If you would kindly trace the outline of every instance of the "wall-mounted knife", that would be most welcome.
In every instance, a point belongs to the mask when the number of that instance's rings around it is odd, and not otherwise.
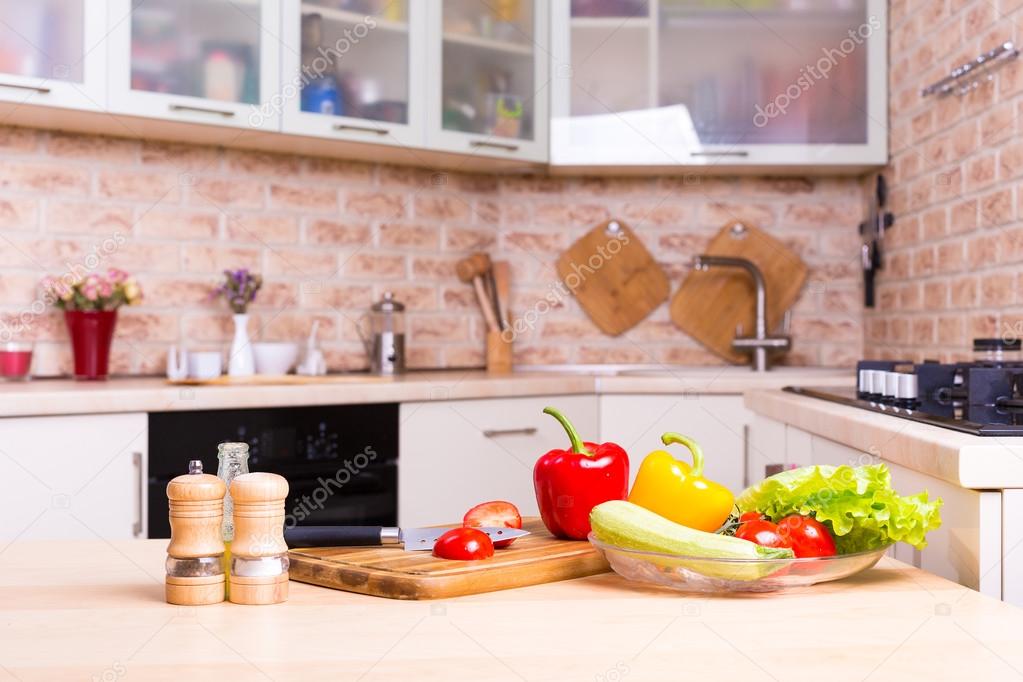
[[[433,527],[405,529],[394,527],[370,526],[297,526],[285,529],[284,538],[289,548],[318,547],[404,545],[405,551],[432,550],[436,541],[443,533],[456,527]],[[494,541],[511,539],[528,535],[530,531],[504,527],[480,527],[479,530],[485,533]]]

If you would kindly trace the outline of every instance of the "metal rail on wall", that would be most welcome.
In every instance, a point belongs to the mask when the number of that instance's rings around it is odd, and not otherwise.
[[[934,83],[922,89],[921,94],[924,98],[931,95],[943,96],[952,93],[962,96],[977,88],[984,81],[990,81],[993,77],[991,71],[1001,64],[1019,56],[1020,52],[1012,41],[1006,41],[994,49],[982,54],[972,61],[963,64],[954,69],[949,75]]]

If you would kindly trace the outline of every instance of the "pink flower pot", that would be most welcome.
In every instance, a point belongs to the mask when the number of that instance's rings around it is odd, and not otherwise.
[[[74,360],[74,379],[79,380],[106,380],[108,373],[109,353],[117,317],[116,309],[111,311],[65,311],[65,319],[70,336]]]

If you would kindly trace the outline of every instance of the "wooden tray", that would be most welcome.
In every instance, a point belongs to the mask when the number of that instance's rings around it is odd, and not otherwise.
[[[399,547],[357,547],[296,549],[290,551],[290,577],[295,580],[335,589],[388,598],[412,600],[447,598],[559,581],[608,572],[608,564],[588,542],[556,539],[548,533],[539,518],[526,519],[523,526],[533,534],[516,540],[509,548],[497,550],[491,559],[474,562],[453,561],[435,558],[428,552],[407,552]]]
[[[316,376],[290,375],[256,375],[239,377],[224,375],[210,379],[185,379],[177,380],[167,379],[167,383],[174,385],[191,386],[200,386],[293,385],[347,383],[389,382],[394,380],[394,376],[366,375],[326,375]]]
[[[557,262],[557,271],[591,319],[605,334],[618,336],[640,322],[669,297],[670,285],[666,275],[636,234],[620,221],[608,221],[596,227],[582,237],[560,256]],[[609,232],[609,226],[613,223],[619,227],[617,243],[612,249],[608,245],[616,240],[615,232]]]
[[[670,307],[670,317],[677,326],[719,356],[735,364],[749,364],[752,355],[733,350],[731,346],[737,325],[742,325],[744,335],[751,336],[755,331],[755,287],[749,274],[742,269],[714,267],[706,271],[691,271],[673,298]],[[767,330],[769,335],[777,329],[785,312],[797,301],[808,272],[806,264],[783,243],[759,229],[746,223],[744,231],[736,232],[732,229],[739,223],[729,223],[717,234],[704,252],[711,255],[740,257],[750,260],[760,269],[765,281],[767,301]]]

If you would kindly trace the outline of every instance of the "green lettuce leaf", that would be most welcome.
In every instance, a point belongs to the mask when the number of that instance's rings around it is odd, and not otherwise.
[[[885,464],[854,467],[818,465],[785,471],[770,477],[742,492],[735,502],[741,511],[758,511],[774,521],[790,514],[811,515],[829,527],[835,537],[837,551],[842,554],[871,550],[897,542],[905,542],[919,549],[926,546],[926,533],[939,527],[941,499],[929,500],[927,491],[911,496],[901,496],[891,487],[890,472]]]

